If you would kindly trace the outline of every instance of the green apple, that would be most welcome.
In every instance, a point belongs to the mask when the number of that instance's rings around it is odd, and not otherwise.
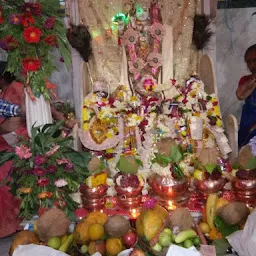
[[[58,250],[61,244],[61,238],[59,237],[51,237],[47,242],[47,246],[48,246],[52,248],[57,250],[57,248]]]
[[[157,243],[151,248],[154,250],[158,252],[161,252],[162,250],[162,246],[158,243]]]
[[[88,252],[88,246],[84,244],[85,245],[82,245],[80,249],[81,253],[85,254],[86,253]]]
[[[159,237],[158,242],[161,246],[166,247],[170,245],[171,243],[172,245],[172,235],[164,231],[160,233]]]

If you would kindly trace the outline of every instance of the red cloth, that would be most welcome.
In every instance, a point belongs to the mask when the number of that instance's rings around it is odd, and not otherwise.
[[[240,87],[244,85],[251,77],[251,75],[248,75],[244,76],[239,80],[238,87]]]
[[[0,186],[0,238],[11,234],[15,232],[20,229],[19,225],[20,221],[18,218],[19,210],[20,203],[18,199],[13,196],[9,191],[9,188],[6,186]],[[0,97],[4,99],[15,104],[20,105],[24,99],[24,86],[17,82],[12,82]],[[12,162],[10,160],[0,167],[0,184],[3,179],[7,176],[12,166]],[[0,136],[0,151],[7,150],[12,150],[11,146],[4,140],[2,136]],[[25,124],[13,131],[17,133],[15,134],[27,136],[27,130]],[[0,126],[5,120],[5,118],[0,118]]]

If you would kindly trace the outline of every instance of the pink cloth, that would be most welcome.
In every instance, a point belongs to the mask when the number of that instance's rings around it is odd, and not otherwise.
[[[0,186],[0,238],[7,236],[15,232],[20,229],[19,222],[20,224],[20,219],[18,218],[19,210],[20,203],[18,199],[13,196],[9,191],[9,187],[4,185],[5,186]],[[10,102],[20,105],[24,99],[24,89],[23,85],[17,82],[12,82],[0,97]],[[9,161],[0,167],[0,184],[8,174],[12,167],[12,163],[13,162]],[[12,150],[11,146],[4,140],[2,136],[0,136],[0,151],[7,150]],[[27,136],[27,131],[25,121],[23,126],[22,124],[18,129],[13,131],[17,134]],[[0,118],[0,125],[5,122],[5,118]]]

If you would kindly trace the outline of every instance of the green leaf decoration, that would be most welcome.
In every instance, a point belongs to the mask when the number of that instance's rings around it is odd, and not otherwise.
[[[87,170],[88,166],[88,164],[91,158],[91,154],[90,154],[87,152],[78,152],[73,150],[73,151],[66,153],[65,154],[70,160],[86,170]]]
[[[217,229],[223,236],[224,237],[226,237],[235,232],[239,230],[239,229],[238,225],[230,225],[225,222],[221,217],[217,216],[216,216],[214,220],[214,223]]]
[[[207,172],[209,172],[211,174],[215,169],[219,167],[217,164],[208,164],[204,166]]]
[[[159,154],[155,154],[156,158],[152,161],[155,162],[159,163],[158,164],[164,167],[167,167],[170,162],[171,164],[172,160],[170,157],[163,155]]]
[[[175,146],[173,145],[171,148],[170,159],[171,157],[171,162],[173,163],[177,163],[183,159],[183,152],[180,146],[179,145]]]
[[[136,162],[135,160],[133,165],[129,160],[128,161],[126,157],[122,156],[121,156],[118,162],[116,167],[120,172],[124,173],[128,173],[132,174],[137,173],[139,166]]]
[[[248,162],[246,166],[246,169],[253,170],[251,169],[256,169],[256,157],[252,157]]]
[[[173,167],[173,172],[176,178],[181,179],[185,176],[184,175],[181,169],[178,165],[175,164]]]

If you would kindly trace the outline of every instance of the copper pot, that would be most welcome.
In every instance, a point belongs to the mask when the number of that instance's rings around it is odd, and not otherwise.
[[[235,196],[238,201],[241,201],[249,204],[253,206],[255,206],[256,204],[256,179],[246,180],[235,178],[232,182],[232,187],[234,191]]]
[[[197,191],[202,192],[200,193],[208,194],[215,193],[222,190],[224,187],[226,183],[226,180],[222,177],[217,180],[213,180],[209,179],[205,180],[194,180],[194,182],[193,184]]]
[[[106,185],[101,185],[93,188],[89,188],[89,187],[83,184],[80,187],[81,197],[83,204],[84,208],[88,209],[89,210],[99,210],[103,208],[105,204],[106,190],[107,192],[108,186]]]
[[[180,204],[186,202],[189,198],[189,192],[188,190],[189,186],[188,179],[185,177],[181,179],[175,179],[171,177],[166,177],[155,174],[151,176],[150,175],[148,182],[151,187],[153,192],[162,200],[164,204],[168,204],[168,201],[171,200],[178,204]]]
[[[140,206],[142,198],[142,192],[143,186],[140,186],[136,188],[128,187],[130,188],[123,188],[119,186],[118,187],[116,184],[115,189],[117,193],[118,203],[123,207],[129,209],[136,208]]]

